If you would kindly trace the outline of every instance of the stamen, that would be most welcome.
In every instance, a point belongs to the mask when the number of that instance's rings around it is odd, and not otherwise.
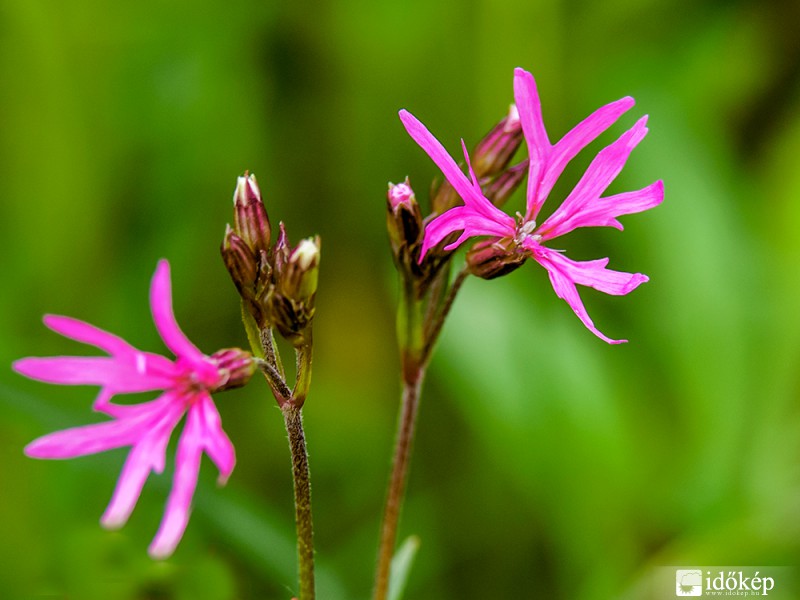
[[[530,235],[535,230],[537,225],[535,221],[531,220],[531,221],[526,222],[521,226],[520,232],[526,235]],[[540,238],[542,236],[537,236]]]

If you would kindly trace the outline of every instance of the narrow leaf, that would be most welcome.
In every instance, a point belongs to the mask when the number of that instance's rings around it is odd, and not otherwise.
[[[388,600],[401,600],[415,557],[420,545],[420,537],[413,535],[405,540],[392,559],[390,574],[388,594]]]

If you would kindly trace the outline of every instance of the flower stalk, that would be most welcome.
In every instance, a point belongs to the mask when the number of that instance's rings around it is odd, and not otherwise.
[[[442,269],[423,300],[416,299],[413,286],[405,279],[404,291],[398,307],[398,338],[400,347],[402,375],[402,392],[392,464],[381,529],[373,600],[386,600],[391,572],[391,564],[397,541],[400,514],[405,493],[411,459],[421,392],[428,363],[444,322],[462,285],[468,274],[466,268],[460,271],[452,283],[448,283],[449,269]],[[428,310],[423,310],[427,304]]]
[[[302,408],[310,388],[312,353],[312,325],[315,309],[314,304],[317,286],[320,251],[319,237],[305,239],[292,249],[283,223],[279,224],[277,240],[271,247],[271,225],[254,175],[247,174],[239,178],[234,196],[234,227],[227,226],[221,249],[223,259],[242,300],[243,322],[259,368],[264,376],[283,415],[290,449],[294,491],[299,579],[299,600],[315,600],[313,531],[308,456],[302,422]],[[275,329],[292,346],[296,356],[295,384],[290,387],[274,335]]]
[[[391,566],[397,540],[399,519],[407,482],[421,392],[426,369],[448,313],[470,270],[464,266],[450,282],[450,267],[451,253],[439,247],[424,255],[425,223],[451,207],[458,197],[451,185],[445,181],[436,188],[431,199],[434,214],[424,220],[407,177],[403,184],[390,184],[387,196],[387,224],[394,261],[400,275],[402,290],[397,312],[397,338],[401,357],[402,389],[394,451],[381,528],[373,600],[386,600],[391,576]],[[523,138],[516,110],[513,106],[509,114],[475,148],[480,171],[498,202],[504,201],[522,180],[520,167],[507,167]]]
[[[295,510],[299,572],[299,600],[313,600],[315,596],[313,529],[312,521],[311,493],[308,458],[302,420],[302,409],[291,402],[287,402],[282,408],[285,426],[288,435],[291,457],[294,488]]]
[[[374,595],[374,600],[385,600],[388,592],[391,564],[396,544],[400,512],[404,496],[412,450],[421,389],[425,372],[424,366],[419,365],[416,370],[404,371],[403,389],[394,454],[381,531]],[[408,375],[412,375],[415,379],[409,380]]]
[[[309,464],[302,419],[302,407],[308,392],[311,377],[312,347],[309,342],[296,350],[297,368],[294,390],[290,389],[278,367],[278,356],[277,349],[273,347],[272,360],[257,359],[257,365],[264,375],[281,410],[288,439],[291,459],[295,508],[299,581],[299,600],[314,600],[315,594],[313,529]],[[260,336],[261,340],[272,339],[272,332],[263,330]]]

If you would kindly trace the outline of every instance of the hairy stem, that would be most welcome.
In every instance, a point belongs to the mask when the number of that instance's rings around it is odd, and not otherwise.
[[[256,359],[256,363],[258,367],[264,375],[271,389],[276,400],[281,407],[292,399],[292,392],[286,384],[282,376],[272,364],[266,360],[262,359]]]
[[[415,298],[411,281],[404,281],[404,291],[398,310],[398,335],[401,354],[403,388],[392,467],[381,530],[373,600],[386,600],[390,577],[391,563],[396,545],[400,513],[403,502],[410,463],[421,390],[425,372],[433,348],[456,296],[468,274],[465,267],[459,272],[451,285],[446,288],[446,296],[441,300],[442,289],[427,297],[428,311],[421,310],[423,302]]]
[[[271,327],[265,327],[260,330],[260,339],[261,345],[264,351],[264,358],[275,368],[283,379],[285,376],[283,366],[280,359],[280,355],[276,351],[272,329]]]
[[[392,469],[383,517],[373,600],[386,600],[388,589],[391,563],[396,543],[400,512],[403,501],[410,462],[421,387],[424,376],[424,368],[420,366],[413,381],[404,380],[403,393],[400,411]]]
[[[296,406],[291,402],[287,402],[282,408],[291,454],[294,488],[296,524],[298,547],[299,581],[299,600],[315,600],[313,533],[309,469],[305,438],[303,429],[301,408]]]

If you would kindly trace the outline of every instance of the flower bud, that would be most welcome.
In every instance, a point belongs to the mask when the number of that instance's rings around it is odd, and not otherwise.
[[[268,217],[255,176],[246,172],[244,176],[238,178],[233,200],[234,204],[234,231],[250,248],[257,257],[260,251],[269,252],[271,229]]]
[[[269,297],[269,307],[270,319],[278,329],[281,335],[297,347],[309,341],[310,327],[314,314],[314,306],[317,287],[320,255],[320,238],[316,237],[303,240],[291,251],[284,227],[281,222],[281,232],[274,250],[274,269],[273,274],[274,288]]]
[[[466,261],[470,273],[487,280],[496,278],[507,274],[519,268],[527,260],[527,255],[519,249],[511,238],[506,238],[499,240],[485,240],[478,242],[467,252]]]
[[[421,241],[423,230],[423,222],[420,209],[407,177],[405,182],[400,184],[390,184],[387,196],[387,224],[393,255],[398,263],[402,263],[407,259],[411,249],[416,249]]]
[[[287,263],[278,285],[280,291],[283,295],[299,302],[306,302],[314,296],[317,288],[320,252],[320,241],[318,236],[314,238],[309,238],[302,240],[289,256]]]
[[[484,186],[484,195],[496,206],[501,207],[505,202],[523,181],[528,171],[528,161],[527,159],[522,162],[501,172],[497,177]]]
[[[253,294],[258,272],[256,257],[243,239],[236,234],[228,224],[221,248],[221,252],[224,263],[241,295],[245,296]]]
[[[519,115],[516,106],[512,104],[507,115],[478,143],[471,155],[471,163],[477,177],[492,176],[505,169],[521,144],[523,136]]]
[[[417,203],[416,202],[415,196],[407,176],[405,180],[402,184],[394,184],[390,182],[387,197],[391,210],[395,210],[402,206],[410,207]]]
[[[266,260],[259,261],[245,242],[235,233],[231,227],[227,226],[225,235],[220,250],[225,265],[247,310],[253,317],[258,325],[262,327],[266,322],[266,313],[261,301],[262,292],[268,288],[271,267]],[[267,254],[262,252],[264,258]]]
[[[458,194],[448,181],[446,179],[433,182],[430,192],[431,207],[435,215],[441,214],[463,202]]]
[[[211,391],[222,391],[239,387],[247,384],[256,370],[256,363],[250,353],[238,348],[220,350],[210,356],[211,361],[214,363],[220,374],[225,377],[223,382],[217,388]]]

